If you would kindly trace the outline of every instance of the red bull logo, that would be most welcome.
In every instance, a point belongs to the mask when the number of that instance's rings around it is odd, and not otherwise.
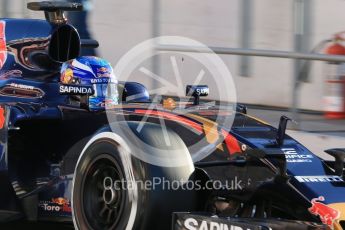
[[[59,198],[52,198],[51,201],[40,201],[39,206],[43,211],[50,212],[64,212],[71,213],[72,211],[70,204],[70,202],[68,199],[61,197],[57,197]]]
[[[100,67],[102,68],[98,68],[98,72],[105,73],[109,72],[107,68],[105,67]]]
[[[69,204],[69,200],[68,200],[64,198],[61,197],[57,198],[52,198],[52,203],[54,203],[60,205],[65,205]]]
[[[6,61],[7,57],[6,39],[5,30],[5,21],[0,21],[0,70],[3,67]]]
[[[333,229],[334,222],[340,217],[340,212],[320,202],[320,201],[324,201],[326,199],[322,196],[320,196],[320,197],[312,199],[311,202],[312,206],[308,209],[310,213],[317,216],[321,219],[322,223],[327,225]]]
[[[111,77],[111,72],[108,68],[104,67],[101,67],[97,69],[97,77],[104,77],[108,78]]]

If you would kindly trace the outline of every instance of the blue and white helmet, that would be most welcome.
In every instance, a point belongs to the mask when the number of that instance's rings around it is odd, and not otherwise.
[[[117,86],[118,82],[114,74],[110,63],[103,59],[97,57],[89,56],[82,56],[63,63],[61,70],[61,75],[60,80],[61,84],[72,89],[74,85],[75,86],[88,87],[88,89],[92,89],[93,94],[88,96],[88,106],[90,110],[99,110],[111,107],[119,103],[119,96]]]

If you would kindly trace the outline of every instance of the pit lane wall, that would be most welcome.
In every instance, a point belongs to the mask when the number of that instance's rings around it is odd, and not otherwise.
[[[197,40],[210,46],[240,47],[240,16],[241,12],[240,5],[241,0],[227,0],[209,1],[189,0],[165,1],[161,0],[159,9],[159,34],[184,36]],[[109,60],[114,64],[119,60],[121,56],[138,43],[152,37],[152,0],[130,1],[107,0],[97,1],[93,0],[93,13],[89,19],[94,37],[100,41],[100,55]],[[234,76],[237,90],[238,101],[246,103],[288,107],[291,105],[292,91],[294,72],[292,60],[255,57],[251,59],[250,77],[240,77],[239,56],[221,56]],[[251,48],[293,51],[294,45],[293,12],[294,4],[293,0],[278,1],[274,0],[252,0],[253,6],[250,42]],[[311,8],[312,17],[309,32],[310,43],[305,45],[310,50],[320,41],[331,37],[334,33],[345,30],[345,0],[311,0]],[[311,82],[302,84],[300,99],[300,107],[304,109],[322,110],[322,98],[324,90],[324,78],[326,71],[322,62],[314,62],[311,74]],[[177,58],[184,84],[192,83],[201,67]],[[169,60],[161,60],[160,74],[171,80],[172,73]],[[20,5],[24,1],[18,0],[11,0],[13,16],[20,16]],[[147,77],[137,72],[136,80],[141,81]],[[25,13],[29,16],[42,17],[42,14]],[[216,92],[211,90],[211,96],[216,97]],[[213,82],[201,82],[210,84]]]

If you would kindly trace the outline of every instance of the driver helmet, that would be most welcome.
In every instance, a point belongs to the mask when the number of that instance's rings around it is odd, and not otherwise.
[[[69,85],[92,86],[94,94],[87,96],[80,96],[79,100],[81,104],[83,103],[87,104],[88,109],[93,111],[102,110],[106,108],[110,108],[115,105],[119,104],[119,95],[118,91],[117,86],[118,81],[114,74],[110,63],[103,59],[97,57],[91,56],[82,56],[63,63],[61,70],[60,80],[61,84]]]

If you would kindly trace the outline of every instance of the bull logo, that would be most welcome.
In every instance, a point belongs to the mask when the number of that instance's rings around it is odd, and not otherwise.
[[[98,72],[105,73],[110,72],[107,70],[109,69],[105,67],[102,67],[98,68],[97,72],[98,70]]]
[[[320,196],[320,197],[312,199],[311,202],[312,206],[308,209],[310,213],[316,216],[319,216],[320,220],[321,218],[322,223],[327,225],[333,229],[333,225],[335,220],[339,218],[340,214],[340,212],[320,202],[320,201],[324,201],[326,199],[322,196]]]
[[[97,77],[103,77],[107,78],[111,77],[111,72],[108,68],[104,67],[101,67],[97,69]]]
[[[52,203],[54,203],[60,205],[65,205],[69,204],[69,200],[61,197],[57,198],[52,198]]]

